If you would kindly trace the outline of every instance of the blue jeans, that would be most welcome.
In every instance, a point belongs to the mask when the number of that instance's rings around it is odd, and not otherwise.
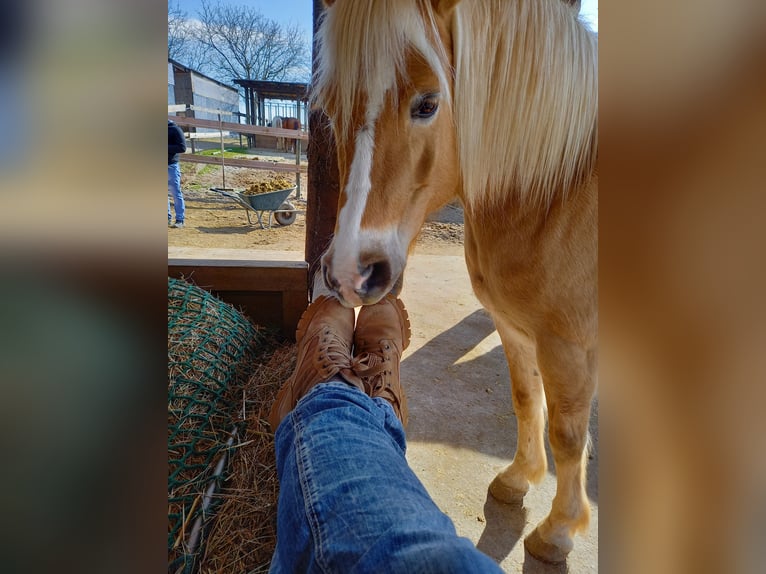
[[[338,381],[316,385],[278,427],[275,440],[278,477],[280,484],[277,519],[277,542],[270,570],[273,574],[315,572],[347,574],[354,573],[503,573],[494,561],[476,549],[469,539],[458,537],[450,519],[439,510],[405,460],[405,433],[389,403],[380,398],[372,399],[354,387]]]
[[[169,193],[168,202],[168,221],[172,219],[171,213],[170,198],[172,197],[174,205],[176,222],[183,222],[185,219],[185,204],[183,195],[181,189],[181,176],[179,163],[173,163],[168,165],[168,189]]]

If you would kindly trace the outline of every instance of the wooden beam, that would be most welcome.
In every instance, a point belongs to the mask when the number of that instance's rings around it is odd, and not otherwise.
[[[182,126],[200,127],[218,130],[226,130],[239,133],[267,135],[271,136],[298,139],[305,141],[309,140],[308,133],[301,130],[293,130],[278,128],[271,128],[252,125],[229,122],[220,122],[216,120],[211,120],[196,118],[189,118],[181,116],[168,115],[168,119],[174,121],[177,125]]]
[[[219,166],[223,163],[227,167],[240,167],[288,172],[292,173],[303,172],[309,169],[305,166],[298,166],[294,164],[278,163],[237,158],[225,158],[223,162],[221,157],[200,155],[187,153],[179,154],[179,160],[185,162],[210,164]]]

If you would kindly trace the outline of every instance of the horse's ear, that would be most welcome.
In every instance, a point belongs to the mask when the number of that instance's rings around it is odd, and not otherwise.
[[[441,16],[444,17],[450,14],[461,0],[432,0],[432,4],[435,12]]]
[[[581,6],[581,0],[563,0],[566,4],[570,5],[574,11],[578,14],[579,14]]]
[[[323,2],[326,8],[329,8],[333,4],[335,0],[323,0]]]

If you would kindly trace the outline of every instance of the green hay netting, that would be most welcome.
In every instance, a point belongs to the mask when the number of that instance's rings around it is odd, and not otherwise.
[[[201,289],[184,281],[168,278],[168,544],[169,570],[191,571],[193,557],[187,555],[186,540],[195,521],[201,512],[202,496],[208,485],[221,449],[225,446],[235,423],[232,416],[236,410],[237,393],[248,374],[247,370],[252,364],[256,342],[262,336],[240,312]],[[207,508],[204,518],[209,518],[212,508]]]

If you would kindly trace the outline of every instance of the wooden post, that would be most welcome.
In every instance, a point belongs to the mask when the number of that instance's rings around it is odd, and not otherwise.
[[[336,150],[333,134],[326,117],[321,110],[309,110],[309,129],[310,137],[307,150],[308,161],[308,179],[306,225],[306,245],[305,256],[309,266],[309,289],[312,289],[314,276],[320,267],[320,258],[331,242],[335,226],[340,189]],[[314,35],[316,35],[319,19],[324,9],[323,0],[313,0],[313,15]],[[314,43],[313,66],[317,65],[316,43]]]
[[[296,164],[297,171],[296,172],[296,198],[301,200],[301,173],[300,169],[301,143],[301,139],[296,138],[295,142]]]
[[[221,161],[222,183],[222,189],[226,189],[225,174],[225,151],[223,134],[222,119],[221,113],[218,113],[219,129],[220,140],[221,154]]]
[[[296,163],[296,167],[298,171],[296,173],[297,193],[296,198],[301,200],[301,177],[300,166],[301,144],[301,140],[296,138],[295,143]],[[299,126],[302,126],[301,119],[301,102],[299,96],[296,100],[296,117],[298,121]]]
[[[251,87],[249,90],[251,105],[252,114],[251,117],[251,125],[258,125],[256,117],[257,115],[255,101],[255,95],[254,91]],[[254,148],[257,144],[256,138],[255,134],[251,134],[251,138],[249,138],[251,142],[250,147]]]

